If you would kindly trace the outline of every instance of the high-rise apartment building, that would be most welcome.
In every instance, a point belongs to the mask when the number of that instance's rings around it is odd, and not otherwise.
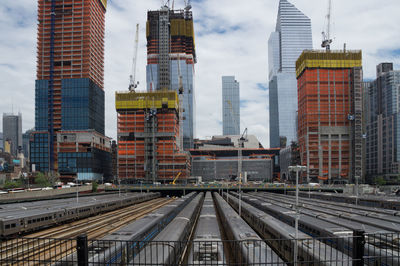
[[[296,61],[302,52],[307,49],[312,49],[312,39],[311,20],[293,5],[286,0],[280,0],[279,4],[276,28],[275,32],[271,33],[268,43],[269,73],[269,117],[270,139],[270,147],[275,148],[280,146],[280,137],[287,138],[287,145],[297,139],[296,125],[297,117],[297,92],[296,69]]]
[[[236,81],[234,76],[222,76],[222,98],[223,130],[223,135],[240,135],[240,89],[239,82]]]
[[[307,166],[307,181],[318,181],[330,183],[336,182],[353,182],[362,178],[363,151],[362,110],[363,106],[362,91],[362,56],[361,51],[304,51],[296,63],[296,68],[298,83],[298,139],[302,166]]]
[[[400,70],[393,70],[393,63],[382,63],[377,66],[377,79],[369,83],[368,90],[368,106],[366,139],[366,173],[368,177],[385,176],[388,180],[392,177],[397,178],[400,170],[400,101],[399,97],[400,85]]]
[[[35,91],[35,131],[31,136],[31,164],[35,164],[36,170],[44,172],[58,171],[64,179],[94,179],[109,171],[95,167],[91,167],[91,162],[95,164],[103,164],[104,168],[108,168],[109,163],[103,158],[108,158],[109,149],[109,141],[104,135],[104,44],[106,0],[67,0],[63,1],[49,0],[38,0],[38,14],[37,77]],[[67,149],[63,149],[69,145],[75,145]],[[88,131],[92,138],[87,136]]]
[[[22,116],[20,112],[18,115],[3,113],[3,146],[3,147],[7,146],[4,144],[7,140],[10,144],[10,154],[16,157],[22,148]]]
[[[181,104],[183,123],[183,143],[184,149],[188,149],[193,148],[193,142],[195,127],[195,119],[194,76],[195,72],[194,67],[196,60],[192,11],[187,8],[184,10],[172,10],[164,5],[160,10],[154,11],[148,11],[148,17],[146,29],[147,35],[147,66],[146,70],[148,91],[167,90],[173,90],[180,93],[180,76],[183,88]]]

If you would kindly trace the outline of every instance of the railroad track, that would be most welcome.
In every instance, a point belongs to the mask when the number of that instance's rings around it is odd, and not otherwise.
[[[75,248],[76,242],[72,239],[83,233],[87,234],[89,240],[103,237],[104,235],[112,233],[125,225],[155,210],[172,201],[172,199],[168,200],[162,199],[155,199],[150,201],[138,204],[121,209],[91,217],[53,228],[48,229],[32,234],[28,235],[22,241],[17,239],[11,240],[1,244],[2,248],[0,252],[0,260],[4,261],[10,261],[10,263],[4,265],[38,265],[49,264],[58,260],[74,252]]]

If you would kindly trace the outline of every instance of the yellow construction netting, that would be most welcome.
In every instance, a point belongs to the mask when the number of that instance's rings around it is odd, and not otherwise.
[[[165,108],[166,105],[170,109],[174,109],[178,110],[179,106],[179,100],[176,91],[158,91],[154,92],[139,92],[141,93],[133,92],[116,92],[115,97],[116,110],[123,109],[144,109],[153,108],[158,109]]]
[[[328,51],[330,52],[322,51],[304,51],[297,60],[296,65],[296,74],[298,78],[301,75],[305,68],[345,68],[362,67],[362,51]]]

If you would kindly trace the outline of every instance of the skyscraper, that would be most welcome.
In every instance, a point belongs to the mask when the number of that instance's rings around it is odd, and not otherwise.
[[[236,81],[234,76],[222,76],[222,97],[223,129],[223,135],[240,135],[240,93],[239,82]]]
[[[195,74],[194,65],[196,62],[196,58],[192,12],[187,8],[184,10],[171,10],[168,6],[163,6],[160,10],[148,12],[148,17],[146,30],[147,34],[147,66],[146,71],[148,91],[165,90],[174,90],[180,93],[180,75],[182,80],[183,92],[181,105],[183,112],[183,143],[184,149],[188,149],[193,148],[193,142],[195,125],[194,72]]]
[[[104,161],[110,151],[109,142],[104,135],[104,43],[106,0],[71,0],[67,1],[45,0],[38,0],[38,23],[37,76],[35,92],[35,131],[31,136],[31,163],[36,165],[36,170],[45,172],[52,171],[58,171],[67,178],[73,179],[83,177],[87,179],[92,179],[103,174],[98,167],[91,167],[91,164],[103,164],[105,168],[109,164]],[[67,149],[62,149],[66,145],[72,145]]]
[[[389,178],[397,178],[400,170],[400,106],[399,108],[400,101],[399,97],[400,83],[400,70],[393,70],[393,63],[382,63],[377,66],[377,77],[375,81],[370,82],[368,90],[368,108],[366,140],[366,174],[371,177],[383,176]]]
[[[296,67],[295,63],[302,52],[307,49],[312,49],[312,41],[311,20],[293,5],[286,0],[280,0],[275,33],[271,33],[268,43],[269,73],[269,107],[270,143],[270,147],[274,148],[280,146],[280,137],[286,137],[288,146],[292,141],[297,139],[296,127],[297,115],[297,84],[295,71]]]
[[[3,116],[3,142],[7,141],[10,141],[11,145],[10,149],[10,153],[14,156],[17,156],[19,152],[22,148],[22,116],[20,112],[18,115],[4,113]],[[3,143],[3,147],[5,147],[5,144]]]
[[[363,174],[362,169],[363,160],[362,115],[362,51],[304,51],[297,61],[298,97],[298,139],[300,151],[301,163],[307,166],[307,181],[318,181],[332,183],[337,181],[348,182],[353,182],[357,179],[361,179]]]

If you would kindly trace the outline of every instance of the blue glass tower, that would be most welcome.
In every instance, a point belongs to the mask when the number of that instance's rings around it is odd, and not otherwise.
[[[312,41],[311,20],[293,5],[286,0],[280,0],[279,4],[276,28],[275,32],[271,33],[268,43],[269,73],[269,114],[270,148],[280,147],[280,137],[286,137],[288,145],[297,139],[297,83],[295,69],[295,64],[297,59],[304,50],[312,49]]]

